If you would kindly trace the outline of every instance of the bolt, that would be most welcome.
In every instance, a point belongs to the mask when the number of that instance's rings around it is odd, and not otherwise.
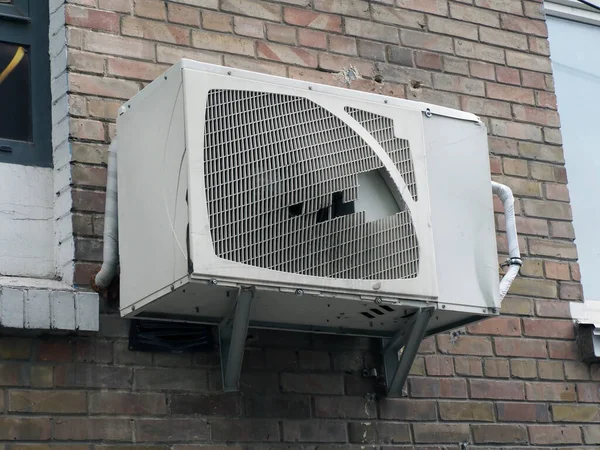
[[[304,294],[304,291],[301,289],[296,289],[295,294],[298,296],[300,296]]]
[[[228,71],[227,74],[230,75],[233,73],[230,71]]]
[[[384,103],[387,104],[388,102],[388,100],[384,100]]]
[[[382,304],[382,300],[381,297],[376,297],[375,302],[377,305],[381,305]]]
[[[210,282],[210,284],[215,285],[219,284],[217,283],[219,282],[215,279],[211,279]]]
[[[309,86],[308,89],[311,90],[313,89],[312,86]]]
[[[430,109],[428,107],[425,111],[425,115],[427,118],[431,118],[432,117],[432,113]]]

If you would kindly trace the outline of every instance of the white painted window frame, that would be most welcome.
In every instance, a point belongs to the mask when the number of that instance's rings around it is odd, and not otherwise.
[[[591,25],[600,26],[600,12],[576,0],[546,0],[544,4],[546,15]],[[592,300],[589,299],[583,302],[570,302],[570,308],[571,316],[577,323],[591,325],[600,328],[600,299]],[[596,0],[600,4],[600,0]]]

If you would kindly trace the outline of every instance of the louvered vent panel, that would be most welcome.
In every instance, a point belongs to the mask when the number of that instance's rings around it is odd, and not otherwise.
[[[365,128],[375,139],[388,154],[401,174],[414,201],[417,201],[417,188],[412,159],[408,140],[395,137],[393,123],[392,119],[372,113],[358,109],[345,107],[345,111]]]
[[[366,223],[364,212],[354,212],[354,203],[359,191],[357,174],[383,168],[382,164],[371,148],[339,118],[310,100],[293,96],[237,90],[210,90],[207,101],[204,144],[206,196],[214,249],[217,256],[228,260],[279,271],[323,277],[358,279],[392,279],[417,277],[419,262],[419,248],[409,209],[381,219]],[[394,160],[398,163],[409,152],[406,140]]]

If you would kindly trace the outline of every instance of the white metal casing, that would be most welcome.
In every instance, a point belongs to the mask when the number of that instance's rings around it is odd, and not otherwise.
[[[250,319],[251,326],[386,336],[400,328],[403,318],[421,305],[437,307],[429,330],[448,329],[499,311],[497,258],[486,129],[475,115],[442,107],[190,61],[183,59],[122,107],[117,123],[119,142],[118,162],[121,313],[125,316],[218,323],[230,311],[237,286],[255,286],[257,290]],[[389,173],[410,213],[419,245],[418,277],[399,279],[352,279],[311,276],[262,268],[217,257],[213,245],[206,201],[204,147],[205,117],[208,92],[214,89],[266,92],[309,99],[343,121],[370,146]],[[344,110],[354,108],[392,119],[395,137],[409,140],[419,197],[415,202],[408,193],[406,183],[378,141]]]

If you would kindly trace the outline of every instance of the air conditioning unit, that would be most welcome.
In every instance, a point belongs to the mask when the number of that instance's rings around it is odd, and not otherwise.
[[[118,204],[120,267],[120,311],[124,317],[204,323],[219,325],[225,389],[235,390],[247,327],[370,336],[384,339],[387,384],[391,395],[399,393],[421,338],[499,313],[498,264],[486,128],[475,115],[427,104],[190,61],[182,60],[125,104],[117,117]]]

